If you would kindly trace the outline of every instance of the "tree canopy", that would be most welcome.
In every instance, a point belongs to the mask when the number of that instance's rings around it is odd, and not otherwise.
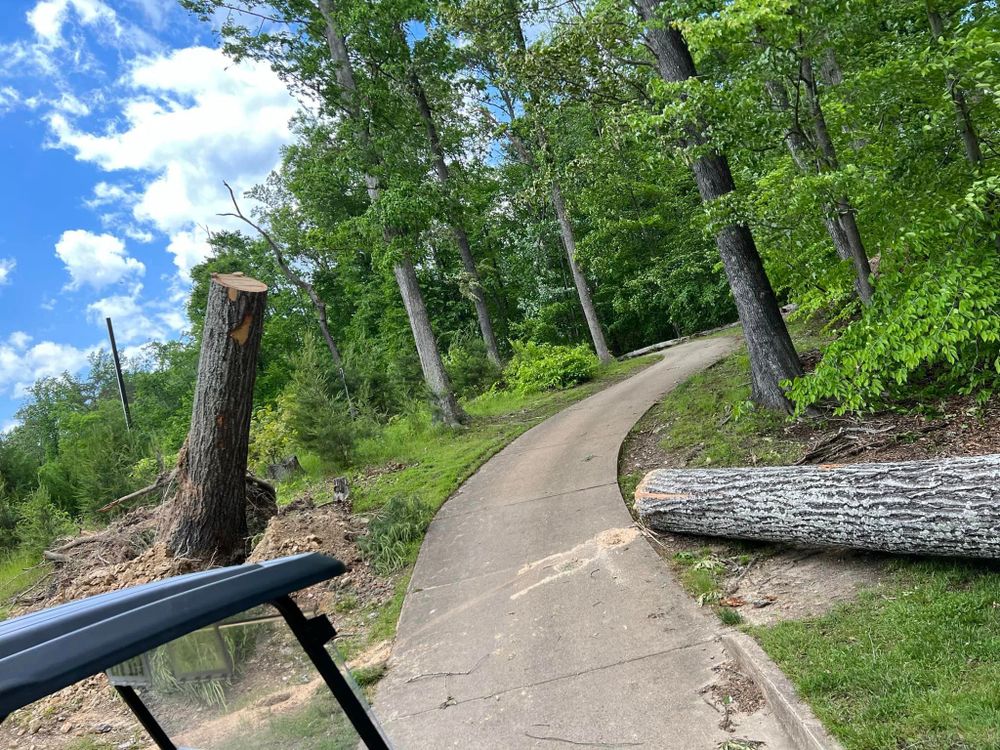
[[[1000,379],[1000,65],[1000,17],[993,2],[874,0],[575,0],[551,4],[511,0],[181,0],[184,6],[217,28],[227,55],[268,61],[303,105],[280,166],[263,185],[234,185],[235,212],[246,211],[246,231],[213,234],[214,256],[193,271],[188,338],[149,345],[126,369],[137,429],[125,429],[109,357],[95,354],[88,375],[45,378],[32,386],[13,429],[0,440],[0,546],[16,544],[19,517],[55,529],[149,480],[181,445],[187,428],[208,279],[214,271],[244,271],[271,288],[257,381],[255,431],[277,444],[290,439],[339,463],[351,461],[351,438],[429,401],[436,417],[455,426],[465,419],[458,400],[504,384],[503,363],[549,346],[590,347],[600,359],[740,319],[748,340],[756,399],[764,406],[798,414],[820,407],[842,412],[876,409],[919,387],[988,395]],[[827,324],[831,340],[814,371],[803,375],[777,306],[789,304]],[[254,455],[274,457],[276,450],[259,444]]]

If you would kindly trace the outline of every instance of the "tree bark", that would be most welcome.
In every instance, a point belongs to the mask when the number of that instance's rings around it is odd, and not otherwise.
[[[696,470],[659,470],[649,473],[637,489],[635,507],[642,521],[655,530],[828,547],[846,547],[897,553],[1000,558],[1000,455],[898,463]]]
[[[871,303],[873,294],[870,263],[856,221],[855,210],[846,195],[835,198],[834,204],[836,215],[834,220],[842,230],[834,240],[843,244],[837,249],[842,258],[850,260],[854,266],[856,291],[863,304],[867,305]],[[829,133],[822,108],[811,59],[807,56],[802,58],[800,66],[800,77],[805,86],[817,147],[819,152],[818,171],[834,171],[840,168],[834,144]]]
[[[715,238],[744,332],[751,366],[752,399],[766,408],[789,412],[792,408],[780,384],[784,381],[800,376],[803,372],[749,227],[735,222],[720,229]],[[646,37],[656,59],[658,73],[666,82],[682,82],[696,76],[696,70],[686,42],[680,30],[661,17],[658,8],[661,0],[636,0],[636,6],[641,18],[647,22]],[[699,157],[691,167],[703,202],[710,203],[733,191],[735,186],[726,157],[717,153],[709,153]],[[703,126],[689,131],[687,145],[701,145],[705,142]]]
[[[489,360],[499,368],[502,364],[498,346],[484,290],[465,227],[462,222],[455,217],[450,217],[450,227],[456,242],[463,265],[469,280],[470,289],[481,333]],[[425,90],[415,70],[410,69],[410,84],[427,137],[431,152],[434,171],[439,182],[448,190],[450,183],[450,172],[434,118]]]
[[[394,264],[394,273],[408,317],[426,385],[434,398],[437,416],[445,423],[455,426],[467,423],[468,418],[457,402],[442,360],[411,259],[405,256]],[[330,0],[319,0],[318,6],[323,17],[328,48],[335,66],[337,84],[344,97],[344,112],[357,123],[361,150],[365,153],[370,165],[378,165],[382,160],[379,154],[375,153],[371,142],[369,124],[363,112],[345,39],[333,14],[333,6]],[[377,177],[366,169],[364,179],[369,198],[373,203],[380,198],[381,188]],[[384,240],[388,246],[400,233],[395,227],[385,226],[382,231]]]
[[[223,563],[241,560],[245,554],[247,493],[246,486],[248,442],[258,355],[262,334],[267,288],[263,283],[239,274],[213,274],[208,297],[190,430],[179,457],[174,482],[175,492],[169,500],[161,527],[161,538],[171,555]]]
[[[551,199],[560,229],[560,236],[596,354],[601,362],[608,363],[614,360],[608,348],[585,275],[576,261],[576,251],[575,234],[570,215],[557,180],[553,179],[549,182]],[[524,165],[533,165],[534,159],[530,150],[520,137],[512,132],[510,136],[511,143],[518,158]],[[504,100],[508,115],[513,122],[516,114],[513,100],[507,92],[498,87]],[[539,148],[543,154],[547,152],[544,131],[539,127]],[[518,30],[519,46],[524,47],[519,22],[516,26]]]
[[[404,257],[401,261],[395,264],[394,271],[411,326],[425,380],[433,396],[436,409],[436,417],[447,424],[458,425],[467,421],[467,417],[457,402],[446,371],[441,360],[424,301],[420,291],[415,269],[409,258]]]
[[[587,280],[576,260],[576,249],[574,232],[567,208],[558,182],[554,179],[551,183],[551,196],[560,229],[560,234],[574,282],[597,356],[601,362],[608,363],[612,361],[593,301]]]

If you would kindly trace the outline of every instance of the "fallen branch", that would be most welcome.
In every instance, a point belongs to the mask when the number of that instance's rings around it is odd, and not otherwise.
[[[98,509],[98,512],[106,512],[124,503],[143,497],[166,487],[172,482],[176,475],[176,468],[169,472],[161,473],[153,484],[147,486],[119,498]]]

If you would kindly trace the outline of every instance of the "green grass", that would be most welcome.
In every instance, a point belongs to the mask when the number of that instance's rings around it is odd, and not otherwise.
[[[757,408],[750,400],[749,360],[744,348],[691,378],[668,394],[653,414],[664,426],[661,447],[668,452],[685,457],[689,466],[781,465],[793,462],[802,452],[801,442],[786,436],[783,429],[787,424],[783,415]],[[823,338],[803,324],[794,324],[789,326],[799,352],[818,348],[823,342]]]
[[[257,750],[285,750],[290,747],[299,750],[354,750],[358,744],[358,736],[332,695],[324,689],[319,689],[304,707],[285,713],[278,713],[267,718],[263,725],[254,725],[244,731],[235,730],[232,737],[227,737],[217,746],[218,750],[244,750],[251,747]]]
[[[987,565],[899,558],[888,582],[819,618],[749,629],[772,658],[779,664],[823,722],[848,750],[1000,750],[1000,574]],[[746,354],[740,351],[682,385],[666,397],[652,417],[664,425],[662,447],[696,466],[774,465],[790,463],[803,452],[802,439],[787,435],[785,419],[749,406],[749,370]],[[721,578],[707,550],[679,554],[675,559],[682,582],[691,594],[709,603],[719,599]],[[822,341],[800,324],[791,327],[799,352],[816,347]],[[726,624],[739,625],[739,612],[718,606],[716,612]],[[620,477],[622,488],[631,489],[639,476]]]
[[[901,561],[891,583],[814,621],[784,623],[751,631],[794,683],[825,724],[850,750],[905,748],[928,750],[1000,749],[1000,576],[985,567],[962,563]]]
[[[39,581],[48,571],[48,566],[40,563],[40,556],[34,553],[19,549],[0,559],[0,619],[6,619],[9,613],[10,604],[12,599]]]

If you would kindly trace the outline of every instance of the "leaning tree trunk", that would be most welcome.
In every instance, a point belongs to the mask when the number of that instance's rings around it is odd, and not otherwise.
[[[841,250],[841,256],[852,261],[855,273],[855,286],[857,293],[863,304],[870,305],[873,295],[870,262],[856,220],[856,211],[845,194],[835,199],[836,215],[835,220],[841,229],[846,255]],[[800,63],[800,77],[805,85],[819,157],[818,161],[819,171],[835,171],[840,168],[835,147],[829,133],[819,96],[819,92],[813,72],[812,59],[804,56]]]
[[[870,278],[871,269],[854,216],[854,210],[845,195],[836,205],[827,202],[823,207],[824,222],[838,258],[851,261],[855,272],[855,291],[862,303],[870,304],[873,294]],[[811,157],[814,148],[800,127],[798,112],[794,112],[783,84],[776,80],[768,80],[766,87],[776,108],[792,119],[785,131],[785,143],[794,162],[801,172],[808,174],[817,171],[816,159]],[[822,126],[825,131],[825,119]]]
[[[980,167],[984,161],[978,135],[971,118],[964,92],[952,71],[946,71],[946,88],[952,100],[956,114],[956,123],[966,154],[967,159],[974,168]],[[940,13],[932,8],[928,2],[927,15],[935,45],[945,37],[944,21]]]
[[[596,354],[602,363],[610,363],[613,358],[608,348],[587,280],[576,260],[576,245],[574,228],[558,181],[553,176],[550,186],[550,192],[560,231],[560,236]],[[523,59],[526,55],[526,41],[521,25],[519,5],[513,1],[506,3],[511,17],[515,45],[518,55]],[[543,126],[536,122],[537,144],[543,166],[550,166],[552,160],[546,133]],[[520,160],[526,165],[533,165],[535,160],[526,145],[512,129],[510,134],[511,142]],[[506,107],[511,123],[516,119],[516,109],[513,98],[504,88],[498,87]],[[528,105],[535,103],[537,97],[529,87],[528,96]]]
[[[240,274],[213,274],[209,290],[190,430],[179,457],[174,482],[175,491],[166,506],[160,536],[170,554],[207,561],[230,562],[242,559],[247,531],[246,506],[247,497],[246,482],[249,434],[253,394],[266,300],[267,285]]]
[[[898,553],[1000,558],[1000,455],[897,463],[695,470],[659,470],[649,473],[637,489],[635,507],[642,521],[655,530],[818,546],[845,547]]]
[[[394,265],[394,274],[408,316],[426,385],[435,398],[436,415],[445,423],[456,426],[466,423],[468,418],[456,399],[439,351],[412,260],[405,256]],[[372,165],[379,165],[382,160],[379,154],[374,150],[367,120],[362,110],[346,41],[334,16],[334,7],[330,0],[319,0],[318,7],[323,18],[328,48],[334,64],[336,81],[343,99],[342,106],[348,116],[357,123],[359,145]],[[378,176],[366,169],[364,179],[368,196],[374,204],[382,194]],[[386,224],[383,228],[383,238],[388,247],[400,233],[395,227]]]
[[[601,362],[608,363],[613,360],[606,343],[586,277],[576,260],[576,248],[574,232],[567,208],[558,182],[553,180],[551,186],[552,201],[560,228],[560,234],[574,282],[596,353]]]
[[[449,220],[452,233],[456,241],[463,266],[468,277],[470,290],[488,359],[498,367],[502,366],[498,345],[486,298],[485,292],[465,227],[458,216],[450,216]],[[435,175],[446,191],[450,190],[451,178],[444,151],[426,92],[415,70],[410,68],[410,85],[427,137],[431,152]]]
[[[754,401],[767,408],[788,412],[792,408],[780,383],[802,375],[802,368],[782,317],[773,289],[767,276],[749,227],[739,222],[723,226],[716,234],[715,240],[744,331],[751,367],[751,394]],[[637,0],[638,13],[647,24],[645,35],[656,60],[658,73],[664,81],[674,83],[686,81],[697,75],[693,60],[682,32],[660,13],[661,0]],[[722,154],[711,152],[701,156],[693,163],[692,168],[702,201],[708,204],[734,191],[735,187],[728,161]],[[705,145],[704,125],[691,128],[683,145]]]
[[[449,425],[456,426],[466,423],[469,419],[457,402],[448,376],[442,362],[424,301],[421,295],[414,265],[407,256],[394,265],[394,271],[404,304],[409,318],[425,381],[434,399],[436,418]]]

